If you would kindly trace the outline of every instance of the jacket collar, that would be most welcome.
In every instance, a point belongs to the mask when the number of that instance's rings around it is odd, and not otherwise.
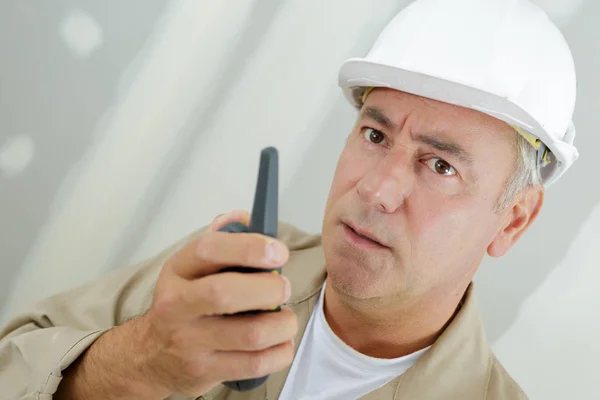
[[[465,293],[462,307],[457,313],[452,321],[434,343],[430,349],[408,370],[404,374],[390,382],[379,390],[370,393],[361,399],[365,400],[380,399],[384,398],[393,399],[482,399],[486,397],[486,393],[492,369],[493,359],[486,337],[480,313],[475,296],[473,282]]]

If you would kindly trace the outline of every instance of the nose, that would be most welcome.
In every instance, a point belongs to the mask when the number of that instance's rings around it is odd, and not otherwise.
[[[398,154],[388,154],[383,158],[372,168],[367,171],[361,180],[357,183],[356,188],[359,197],[366,203],[382,212],[389,213],[393,213],[401,207],[412,189],[414,181],[414,173],[410,163],[407,159],[406,155]]]

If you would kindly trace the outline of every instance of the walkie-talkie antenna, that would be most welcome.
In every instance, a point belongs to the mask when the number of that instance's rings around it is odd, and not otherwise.
[[[278,153],[275,147],[266,147],[261,153],[258,177],[252,213],[250,221],[249,230],[255,233],[259,233],[273,237],[277,237],[278,219]]]

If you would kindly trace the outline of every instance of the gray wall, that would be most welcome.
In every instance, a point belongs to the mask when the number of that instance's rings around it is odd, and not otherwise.
[[[9,0],[0,2],[0,149],[0,226],[0,305],[8,295],[11,282],[19,268],[23,264],[40,228],[45,223],[53,200],[66,175],[77,163],[85,149],[92,144],[92,134],[101,117],[114,102],[116,87],[124,72],[148,38],[165,6],[165,0],[134,0],[109,6],[99,1],[67,1],[39,2]],[[80,17],[82,11],[91,16],[101,31],[101,39],[95,41],[93,33],[86,41],[86,21]],[[80,47],[67,44],[62,33],[71,20],[74,25],[72,35],[83,37]],[[95,50],[86,56],[86,46]],[[78,19],[84,28],[76,28]]]
[[[280,148],[282,164],[281,217],[311,232],[318,232],[333,168],[355,114],[336,88],[337,67],[347,57],[363,54],[384,24],[409,1],[388,1],[336,0],[321,2],[261,0],[229,3],[153,0],[120,2],[70,1],[39,2],[10,0],[0,3],[0,172],[0,308],[5,307],[0,321],[37,299],[96,277],[104,272],[148,256],[224,211],[251,206],[258,150],[272,143]],[[595,322],[600,296],[595,294],[600,234],[600,194],[593,153],[600,145],[595,129],[600,123],[596,95],[599,91],[600,46],[600,1],[537,0],[559,25],[572,49],[578,73],[579,89],[575,119],[580,160],[547,194],[544,209],[537,222],[508,255],[498,260],[486,259],[476,279],[487,330],[498,356],[534,399],[600,398],[594,374],[582,375],[572,365],[600,373],[594,362],[600,354],[596,338],[600,333],[600,324]]]

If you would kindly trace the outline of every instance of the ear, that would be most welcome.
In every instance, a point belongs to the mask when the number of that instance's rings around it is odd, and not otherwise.
[[[500,257],[507,253],[528,228],[538,215],[542,207],[544,199],[544,191],[542,187],[538,186],[530,186],[525,190],[513,204],[504,214],[502,227],[488,247],[487,252],[492,257]]]

